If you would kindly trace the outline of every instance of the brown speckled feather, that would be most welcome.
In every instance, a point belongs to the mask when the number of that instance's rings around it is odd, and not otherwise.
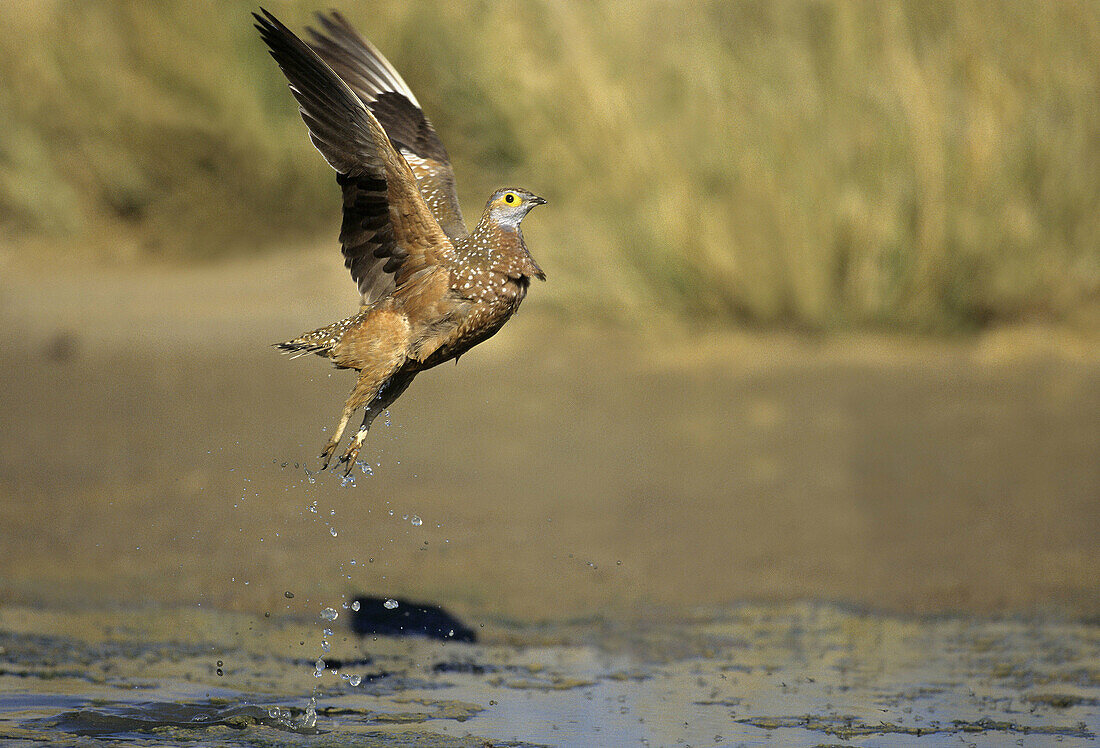
[[[442,266],[444,255],[454,249],[423,199],[407,162],[394,149],[379,122],[347,84],[309,47],[266,11],[263,16],[255,15],[257,26],[277,63],[287,76],[313,143],[338,174],[338,180],[344,190],[344,217],[340,240],[347,263],[367,305],[393,292],[407,297],[437,286],[423,282],[424,273],[447,273]]]
[[[328,14],[316,14],[322,30],[308,28],[314,49],[371,110],[396,148],[410,165],[422,195],[444,232],[452,239],[464,237],[467,233],[457,197],[454,174],[445,147],[408,86],[386,58],[368,41],[358,34],[340,13],[332,11]]]
[[[255,17],[262,37],[288,79],[314,145],[336,171],[343,194],[342,252],[365,302],[356,315],[276,345],[289,353],[314,353],[329,358],[337,367],[357,370],[357,380],[321,457],[326,467],[354,411],[366,407],[363,423],[341,459],[349,472],[372,421],[403,393],[417,373],[457,357],[497,332],[518,309],[532,279],[545,277],[528,252],[519,226],[525,215],[546,200],[520,188],[502,188],[490,197],[475,230],[467,232],[459,214],[447,154],[410,91],[393,68],[337,14],[319,17],[326,33],[314,32],[315,47],[306,44],[265,11]]]

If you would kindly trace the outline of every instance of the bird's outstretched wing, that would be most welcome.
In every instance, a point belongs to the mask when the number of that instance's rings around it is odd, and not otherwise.
[[[371,110],[396,148],[408,162],[416,178],[420,190],[444,232],[453,239],[464,238],[468,232],[459,207],[454,176],[447,152],[433,127],[424,115],[416,98],[400,75],[383,55],[356,31],[340,13],[332,11],[328,14],[316,14],[322,30],[308,28],[314,49]]]
[[[453,247],[425,202],[407,162],[394,149],[381,124],[351,88],[312,49],[263,8],[261,14],[253,14],[264,42],[288,79],[313,143],[336,172],[344,194],[344,213],[340,238],[345,261],[367,305],[391,293],[425,286],[426,277],[440,271],[444,253]]]

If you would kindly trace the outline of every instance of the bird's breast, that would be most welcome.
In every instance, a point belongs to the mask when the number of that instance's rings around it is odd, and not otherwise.
[[[488,293],[477,292],[474,297],[467,297],[469,304],[462,316],[454,320],[449,332],[442,335],[438,346],[423,362],[423,368],[429,368],[458,357],[473,347],[494,335],[516,311],[526,294],[526,278],[518,280],[511,279],[499,289]]]

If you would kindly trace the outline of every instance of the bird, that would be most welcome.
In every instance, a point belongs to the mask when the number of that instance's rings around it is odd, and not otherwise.
[[[339,460],[349,476],[372,422],[404,393],[418,373],[454,359],[495,334],[519,308],[533,279],[545,280],[545,274],[528,251],[520,226],[526,214],[546,200],[525,189],[505,186],[489,196],[476,227],[469,231],[462,216],[449,155],[416,98],[392,64],[337,11],[316,14],[319,28],[306,27],[311,42],[304,42],[266,9],[252,14],[263,42],[286,77],[313,144],[334,171],[344,202],[339,238],[343,256],[361,297],[358,313],[275,346],[294,356],[314,354],[330,359],[337,368],[356,370],[357,378],[334,431],[321,453],[322,470],[327,468],[354,413],[365,407],[363,422]]]

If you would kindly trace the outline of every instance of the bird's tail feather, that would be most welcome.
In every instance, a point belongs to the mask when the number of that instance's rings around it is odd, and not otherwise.
[[[347,326],[346,320],[304,334],[294,339],[273,345],[287,354],[293,354],[291,358],[296,358],[310,354],[315,354],[330,358],[333,356],[333,350],[345,331]]]

